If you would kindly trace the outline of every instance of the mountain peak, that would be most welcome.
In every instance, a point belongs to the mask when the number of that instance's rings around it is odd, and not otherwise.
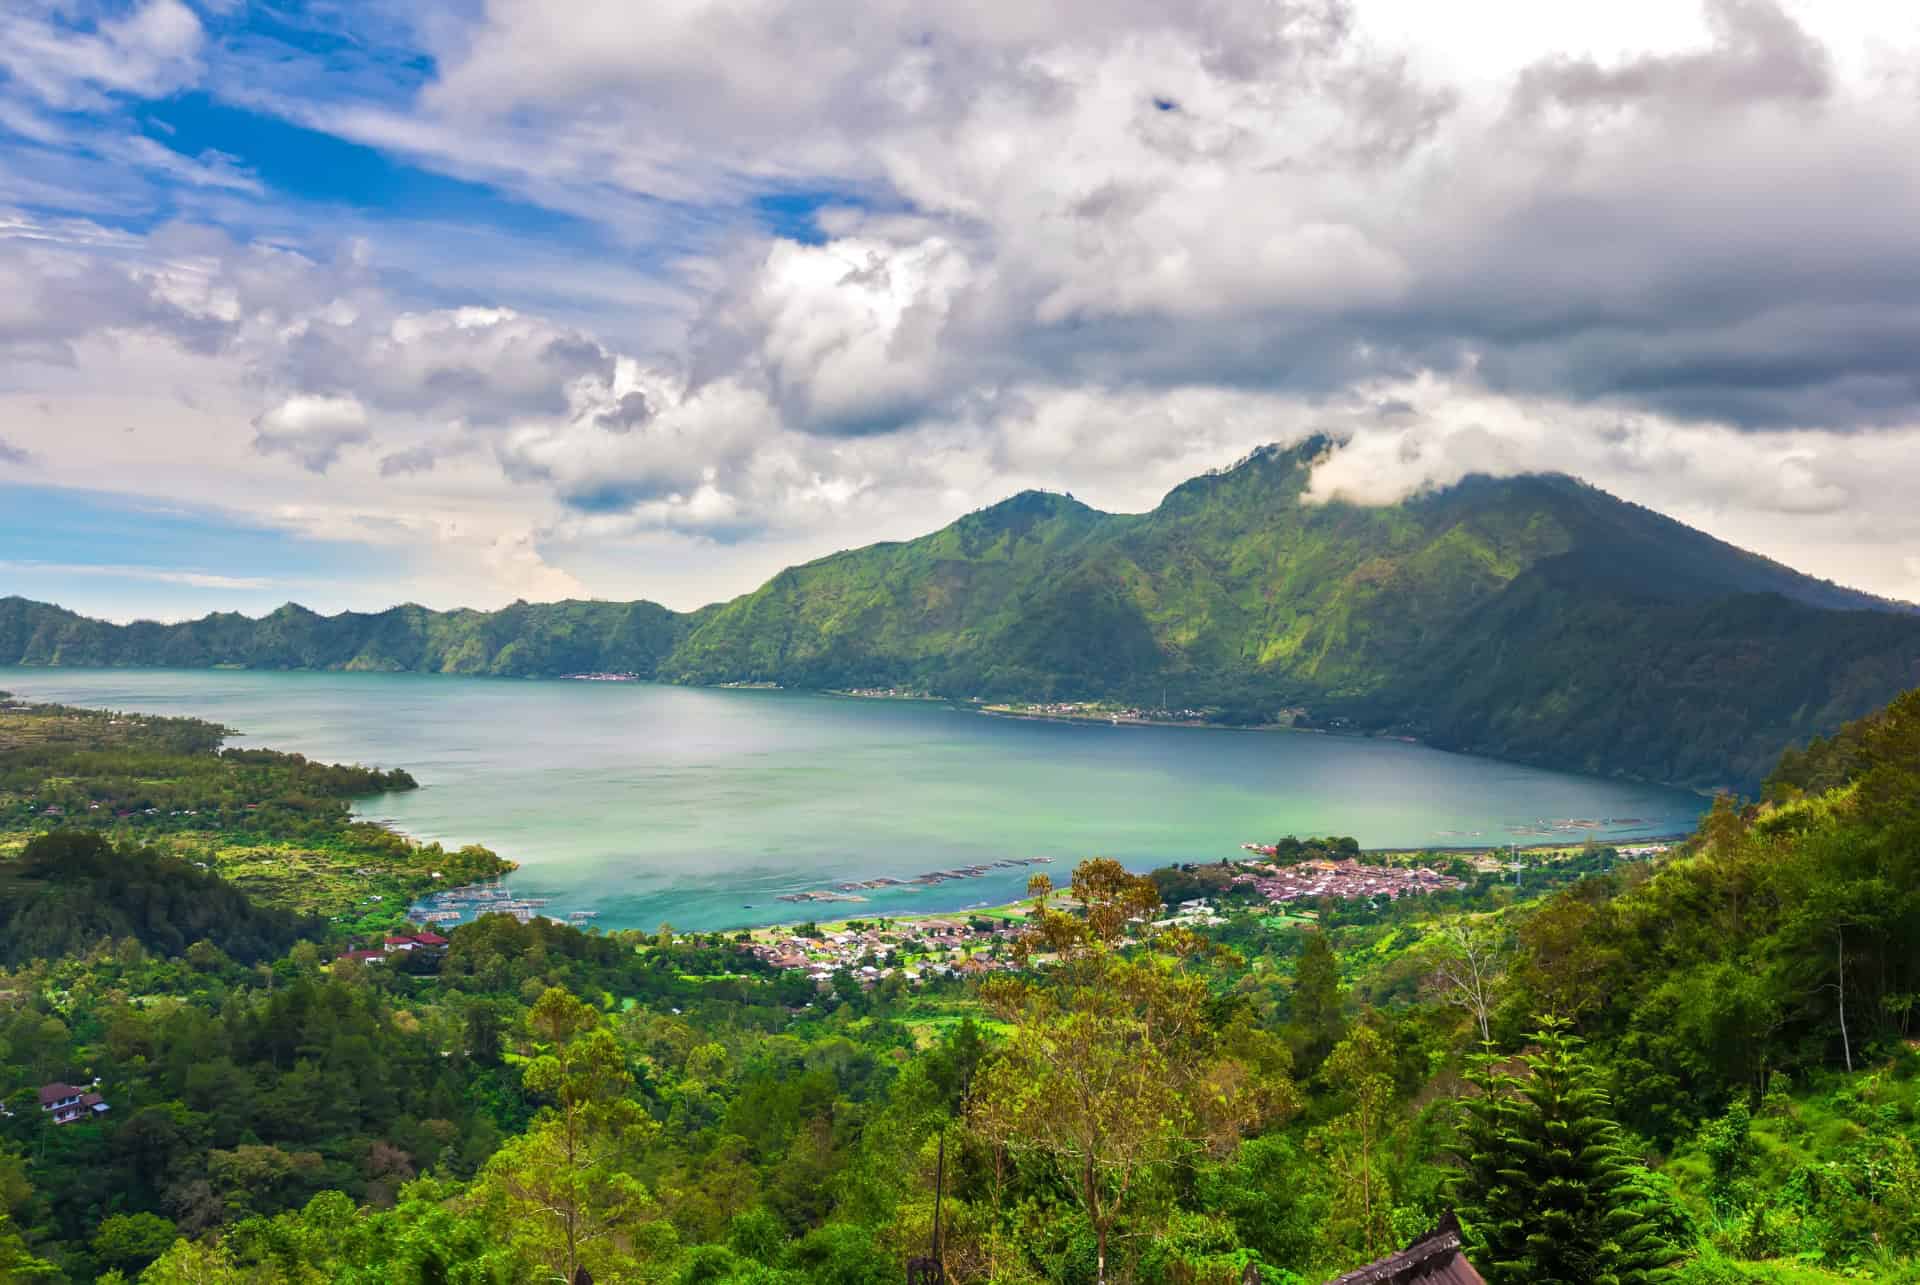
[[[956,524],[976,530],[1008,530],[1022,533],[1041,521],[1062,517],[1094,516],[1098,512],[1067,493],[1038,489],[1026,489],[998,502],[968,514]]]
[[[1314,433],[1292,444],[1271,443],[1256,447],[1228,466],[1209,470],[1174,487],[1163,499],[1158,511],[1172,513],[1224,492],[1249,497],[1248,487],[1258,488],[1261,499],[1276,494],[1296,495],[1305,489],[1313,468],[1339,444],[1338,439],[1323,433]]]

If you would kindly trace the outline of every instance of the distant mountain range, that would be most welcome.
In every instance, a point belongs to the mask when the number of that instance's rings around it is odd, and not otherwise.
[[[1289,449],[1270,448],[1177,487],[1151,513],[1105,514],[1058,493],[1026,492],[911,542],[876,544],[784,570],[751,594],[685,614],[648,602],[517,603],[498,611],[431,611],[414,605],[326,617],[290,604],[260,619],[223,613],[180,624],[110,624],[16,597],[0,599],[0,664],[406,670],[519,677],[616,670],[676,683],[769,682],[808,688],[903,686],[956,697],[1116,700],[1213,708],[1222,722],[1261,723],[1283,709],[1304,709],[1309,725],[1413,736],[1439,746],[1559,767],[1700,787],[1753,789],[1787,744],[1830,731],[1920,682],[1920,616],[1913,608],[1814,579],[1564,476],[1479,477],[1382,508],[1302,500],[1312,464],[1331,444],[1318,438]]]

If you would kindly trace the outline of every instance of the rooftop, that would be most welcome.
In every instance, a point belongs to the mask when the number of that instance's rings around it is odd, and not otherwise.
[[[1485,1285],[1484,1279],[1464,1256],[1459,1224],[1453,1213],[1447,1213],[1434,1230],[1399,1252],[1330,1281],[1326,1285]]]

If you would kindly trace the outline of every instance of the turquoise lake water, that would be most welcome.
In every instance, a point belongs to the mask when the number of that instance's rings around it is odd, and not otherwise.
[[[1292,834],[1351,834],[1370,848],[1536,841],[1570,820],[1593,823],[1567,834],[1617,841],[1689,831],[1707,802],[1691,793],[1535,769],[1398,742],[1319,735],[1052,723],[995,718],[937,703],[865,700],[792,692],[408,675],[0,668],[0,687],[30,699],[206,718],[243,732],[234,742],[411,771],[423,789],[362,801],[359,811],[422,839],[483,844],[522,864],[511,885],[516,895],[549,898],[548,914],[597,909],[601,927],[708,929],[868,912],[946,911],[1020,896],[1031,869],[1013,869],[930,888],[869,892],[867,905],[803,906],[774,898],[850,882],[1044,854],[1058,883],[1087,855],[1115,856],[1134,868],[1235,856],[1240,844]]]

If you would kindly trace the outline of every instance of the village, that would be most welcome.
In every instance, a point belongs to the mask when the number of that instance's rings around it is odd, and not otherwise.
[[[835,977],[844,971],[868,989],[897,974],[909,985],[944,976],[977,976],[1018,968],[1010,946],[1023,931],[1030,901],[966,915],[917,919],[850,920],[840,924],[785,926],[751,932],[745,949],[775,968],[807,973],[822,991],[833,989]],[[1207,898],[1185,900],[1167,917],[1154,921],[1153,927],[1205,928],[1228,922]],[[1071,911],[1079,907],[1071,898],[1055,896],[1050,903],[1055,910]]]
[[[1390,899],[1453,889],[1462,886],[1462,881],[1426,867],[1406,867],[1365,864],[1352,857],[1341,859],[1318,859],[1283,865],[1262,863],[1262,870],[1238,873],[1231,882],[1234,886],[1251,887],[1271,905],[1325,897],[1340,900],[1386,897]]]
[[[975,976],[1015,967],[1009,947],[1021,931],[1020,922],[1003,910],[990,917],[854,920],[842,924],[785,926],[753,932],[746,949],[775,968],[806,972],[823,991],[833,987],[835,975],[845,970],[867,989],[898,974],[910,985],[937,976]]]

